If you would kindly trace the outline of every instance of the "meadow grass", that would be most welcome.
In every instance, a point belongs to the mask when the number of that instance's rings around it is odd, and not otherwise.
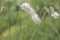
[[[60,7],[59,1],[60,2],[60,0],[11,0],[11,1],[0,0],[0,40],[60,40],[60,17],[58,19],[55,19],[49,15],[44,15],[45,11],[41,9],[43,9],[43,7],[46,7],[48,8],[51,6],[55,9],[55,11],[57,11],[60,14],[60,8],[59,7]],[[41,17],[41,22],[40,25],[38,25],[33,22],[33,20],[25,12],[18,8],[18,7],[15,7],[18,6],[16,5],[17,1],[20,1],[20,2],[27,2],[30,3],[30,4],[35,10],[39,16],[39,17]],[[6,7],[2,9],[2,7]],[[35,33],[33,34],[33,32]],[[1,11],[1,10],[3,10]],[[36,29],[36,28],[38,28]],[[49,13],[48,13],[49,14]],[[34,31],[35,31],[35,32]],[[32,36],[33,35],[33,36]]]

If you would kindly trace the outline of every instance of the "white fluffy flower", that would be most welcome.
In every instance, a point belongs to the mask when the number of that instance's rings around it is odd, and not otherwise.
[[[37,24],[41,22],[41,21],[38,16],[39,15],[35,14],[32,16],[32,20]]]
[[[52,14],[50,15],[53,16],[56,20],[59,16],[59,14],[57,12],[55,12]]]
[[[58,12],[54,11],[53,7],[50,7],[51,16],[55,19],[57,19],[59,16]]]
[[[26,2],[24,3],[21,5],[20,4],[21,9],[25,11],[32,19],[36,24],[40,23],[41,21],[35,11],[35,10],[30,6],[31,5]]]

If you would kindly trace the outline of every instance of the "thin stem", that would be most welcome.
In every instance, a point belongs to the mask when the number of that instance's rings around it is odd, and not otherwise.
[[[38,23],[37,27],[35,27],[35,29],[32,34],[29,40],[33,40],[32,39],[34,36],[39,27],[40,27]],[[41,23],[43,19],[46,13],[45,13],[42,18],[41,21]]]
[[[49,22],[55,31],[59,38],[60,40],[59,32],[58,31],[52,23],[50,20]]]

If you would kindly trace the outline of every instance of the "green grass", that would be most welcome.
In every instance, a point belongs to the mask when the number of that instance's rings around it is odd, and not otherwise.
[[[37,25],[32,20],[25,12],[20,9],[20,10],[16,7],[16,3],[18,0],[13,0],[9,2],[5,2],[5,0],[3,1],[3,0],[0,0],[0,10],[2,9],[2,7],[5,7],[2,11],[0,11],[0,40],[30,40],[31,39],[31,40],[60,40],[60,17],[59,18],[55,20],[55,19],[50,16],[50,15],[47,16],[47,15],[44,16],[44,11],[42,10],[44,6],[48,7],[49,8],[50,6],[54,7],[55,10],[60,13],[60,9],[58,9],[60,5],[59,5],[60,0],[20,0],[20,2],[24,2],[25,1],[29,2],[33,8],[35,9],[40,18],[40,16],[42,21],[41,21],[41,24],[39,26]],[[34,36],[33,33],[34,31],[37,31],[34,33]],[[41,16],[41,13],[43,13]],[[36,29],[37,28],[37,30]],[[32,35],[33,35],[33,36]]]

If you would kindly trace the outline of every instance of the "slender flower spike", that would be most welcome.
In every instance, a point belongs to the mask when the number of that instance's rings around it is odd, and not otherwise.
[[[21,4],[19,7],[23,10],[31,17],[33,21],[37,24],[41,22],[40,18],[38,16],[35,11],[30,5],[30,3],[29,5],[26,1],[25,3]]]
[[[50,10],[46,7],[42,8],[45,9],[48,13],[49,11]]]
[[[59,16],[58,12],[54,11],[53,7],[50,7],[51,16],[55,19],[57,19]]]

